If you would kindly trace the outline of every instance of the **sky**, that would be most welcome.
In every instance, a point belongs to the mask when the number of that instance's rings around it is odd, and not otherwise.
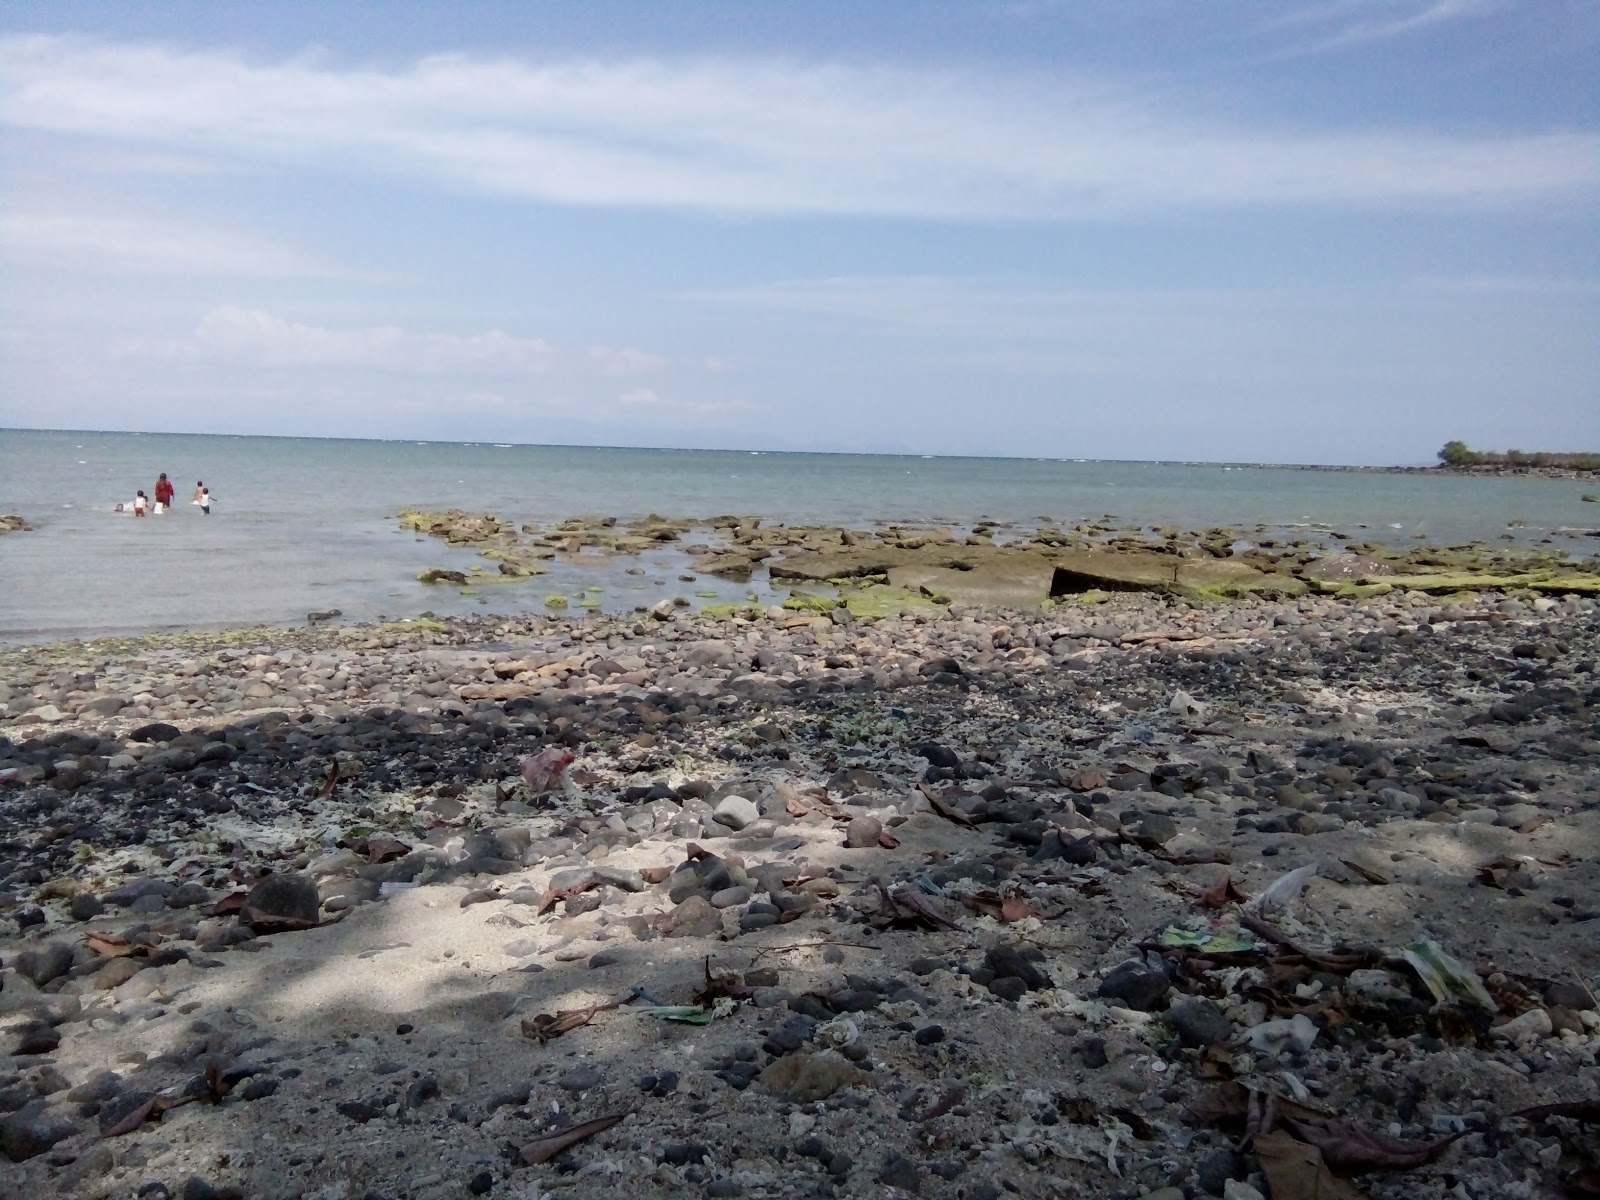
[[[0,426],[790,450],[1269,462],[1426,463],[1449,438],[1488,449],[1600,449],[1600,5],[1591,0],[936,0],[415,3],[8,0],[0,9]]]

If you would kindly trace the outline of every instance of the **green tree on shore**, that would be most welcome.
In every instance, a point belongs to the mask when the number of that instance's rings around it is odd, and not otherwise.
[[[1437,456],[1444,467],[1459,467],[1475,465],[1481,461],[1481,455],[1469,449],[1462,440],[1450,440],[1440,449]]]

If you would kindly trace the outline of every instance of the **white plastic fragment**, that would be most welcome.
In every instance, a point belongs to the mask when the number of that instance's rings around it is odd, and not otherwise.
[[[1318,871],[1317,864],[1313,863],[1291,870],[1277,879],[1244,907],[1261,915],[1265,915],[1281,907],[1298,896]]]
[[[1246,1031],[1241,1040],[1256,1051],[1277,1056],[1291,1050],[1302,1052],[1309,1050],[1318,1036],[1317,1026],[1304,1014],[1297,1014],[1291,1018],[1278,1019],[1264,1022]]]

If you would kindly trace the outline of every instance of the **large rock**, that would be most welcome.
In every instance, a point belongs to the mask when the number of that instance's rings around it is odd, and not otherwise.
[[[309,929],[317,926],[321,901],[317,886],[309,875],[298,873],[273,874],[259,881],[251,890],[240,913],[240,921],[258,933],[271,933]]]
[[[24,951],[17,956],[13,964],[18,973],[40,986],[67,973],[73,964],[73,948],[63,942],[50,942],[35,949]]]
[[[761,818],[758,806],[748,798],[735,794],[723,798],[715,807],[713,817],[716,822],[737,831],[742,830]]]
[[[26,1108],[0,1121],[0,1151],[13,1162],[21,1162],[43,1153],[58,1143],[72,1137],[78,1132],[78,1128],[71,1118],[58,1111],[47,1110],[35,1111]]]

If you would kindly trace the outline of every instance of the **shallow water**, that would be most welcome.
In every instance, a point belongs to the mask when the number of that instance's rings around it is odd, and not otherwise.
[[[38,530],[0,538],[0,638],[11,640],[303,620],[307,611],[340,608],[347,619],[539,609],[550,592],[575,595],[596,578],[559,563],[551,574],[470,597],[413,582],[422,568],[480,563],[474,554],[397,531],[391,515],[403,506],[456,507],[548,522],[577,514],[709,516],[725,513],[756,514],[778,522],[867,525],[879,520],[1074,522],[1110,515],[1128,524],[1288,528],[1318,523],[1396,544],[1493,540],[1507,533],[1524,544],[1561,528],[1591,528],[1600,516],[1580,495],[1594,485],[1540,479],[1331,472],[1207,465],[666,450],[0,430],[0,512],[22,513]],[[677,580],[683,556],[666,550],[617,564],[601,578],[607,607],[628,607],[703,589],[737,600],[748,588],[706,578],[689,585]],[[179,503],[172,513],[140,520],[110,511],[141,487],[150,494],[162,469],[176,481]],[[218,500],[209,518],[186,502],[197,479],[205,479]],[[1556,545],[1576,554],[1593,553],[1594,540],[1557,538]],[[648,568],[644,577],[623,574],[634,564]]]

